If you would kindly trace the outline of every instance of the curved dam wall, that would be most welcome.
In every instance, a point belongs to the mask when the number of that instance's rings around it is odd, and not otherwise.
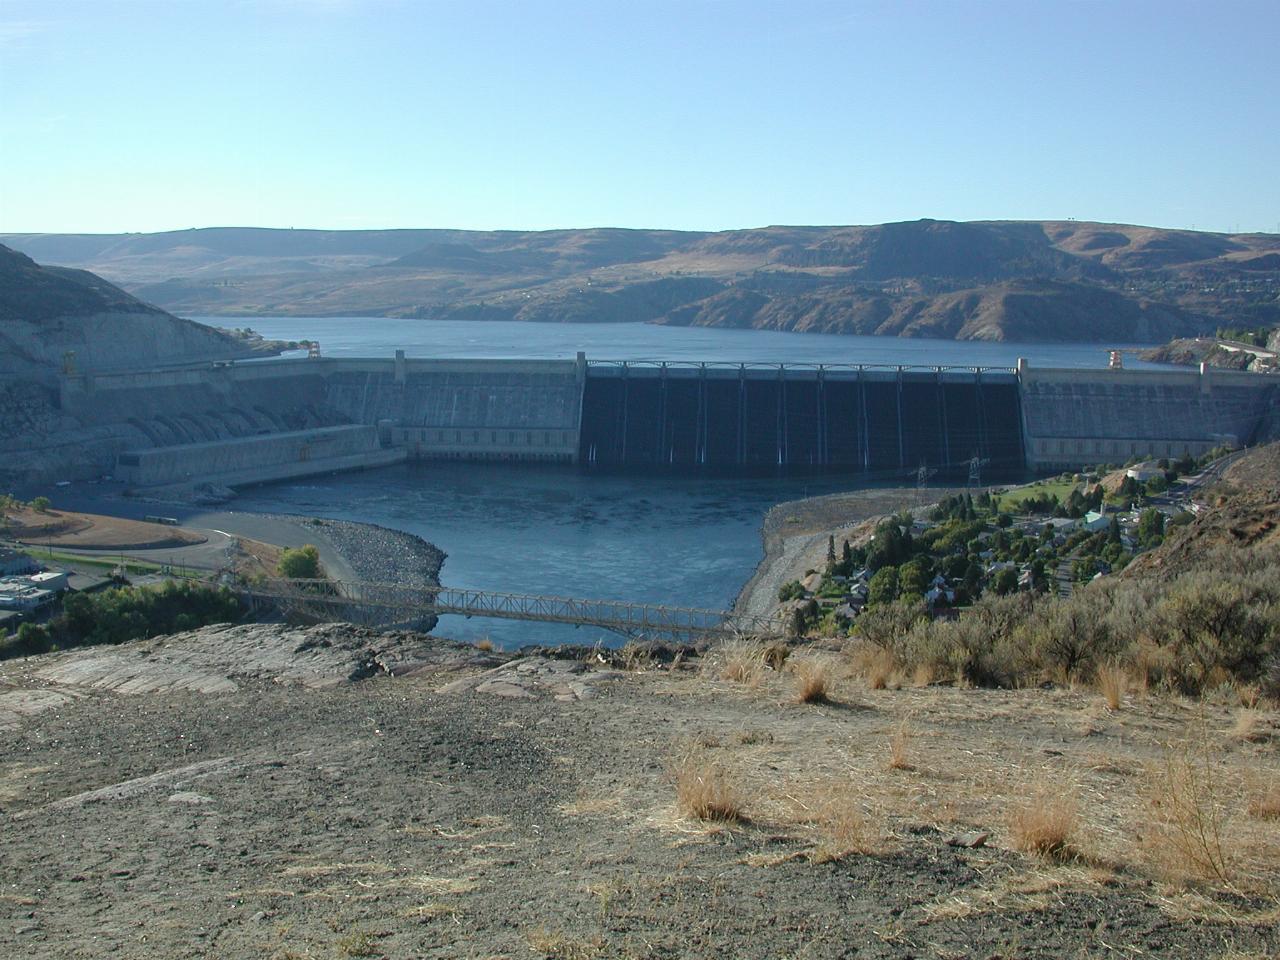
[[[1062,469],[1138,456],[1196,454],[1224,442],[1244,444],[1280,437],[1280,376],[1224,370],[1103,370],[931,368],[797,367],[589,362],[584,358],[550,361],[405,359],[395,358],[258,360],[143,371],[69,374],[39,402],[38,429],[6,433],[0,473],[57,480],[113,472],[120,454],[171,448],[168,458],[152,459],[156,475],[190,475],[216,482],[278,473],[280,453],[253,439],[354,424],[375,428],[376,448],[367,441],[340,457],[315,456],[319,448],[292,447],[311,473],[386,462],[386,450],[412,458],[555,461],[626,470],[683,468],[756,471],[787,466],[901,476],[921,467],[960,473],[975,455],[994,469]],[[190,469],[182,467],[182,447],[194,447]]]

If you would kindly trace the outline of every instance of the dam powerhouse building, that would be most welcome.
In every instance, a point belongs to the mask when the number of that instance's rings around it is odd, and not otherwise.
[[[1216,369],[1038,369],[1021,360],[1015,368],[669,363],[574,360],[410,360],[399,350],[392,359],[275,359],[140,371],[70,373],[59,379],[57,405],[71,427],[55,437],[54,448],[73,446],[84,477],[104,472],[139,486],[206,482],[230,486],[417,459],[541,461],[624,469],[710,469],[747,472],[781,468],[827,469],[889,477],[927,468],[963,472],[975,457],[994,473],[1064,469],[1143,456],[1198,454],[1223,443],[1246,445],[1280,436],[1280,376]]]

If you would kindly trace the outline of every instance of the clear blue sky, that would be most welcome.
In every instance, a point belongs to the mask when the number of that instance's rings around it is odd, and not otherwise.
[[[1217,230],[1280,230],[1280,1],[1055,2],[767,2],[610,0],[440,3],[385,0],[0,0],[0,231],[117,232],[216,226],[537,228],[615,226],[723,229],[770,224],[870,223],[926,217],[960,219],[1069,217]]]

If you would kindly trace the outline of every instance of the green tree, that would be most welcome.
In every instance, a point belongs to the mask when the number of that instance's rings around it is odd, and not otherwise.
[[[1002,596],[1010,594],[1016,591],[1018,587],[1018,573],[1016,569],[1012,568],[1006,568],[999,571],[994,578],[992,586],[994,590],[997,594]]]
[[[899,595],[899,576],[897,567],[887,566],[877,571],[872,577],[868,585],[868,603],[873,604],[885,604],[892,603]]]
[[[1137,534],[1139,545],[1145,549],[1151,548],[1159,545],[1163,539],[1165,519],[1163,513],[1154,508],[1149,508],[1140,515]]]
[[[39,496],[30,501],[30,505],[33,510],[38,513],[43,514],[47,513],[51,506],[51,502],[48,497]]]
[[[317,579],[321,577],[319,558],[319,552],[316,546],[309,544],[299,548],[285,549],[281,554],[278,564],[278,572],[283,577],[291,579]]]
[[[918,557],[898,568],[898,591],[901,596],[912,595],[923,596],[927,591],[932,578],[932,565],[928,557]]]

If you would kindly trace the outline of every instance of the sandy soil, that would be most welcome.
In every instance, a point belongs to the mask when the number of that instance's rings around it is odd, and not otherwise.
[[[849,957],[942,958],[1151,956],[1243,960],[1280,951],[1278,823],[1248,815],[1251,798],[1280,781],[1276,713],[1259,709],[1242,737],[1239,704],[1128,696],[1114,712],[1088,691],[872,690],[841,672],[830,703],[797,705],[790,673],[766,672],[755,685],[731,684],[709,665],[624,672],[574,666],[574,692],[557,680],[506,682],[471,653],[436,641],[416,671],[350,670],[363,681],[300,685],[258,634],[251,645],[262,671],[229,666],[225,685],[215,678],[218,644],[206,643],[199,655],[206,694],[173,682],[133,695],[139,670],[182,662],[184,640],[116,647],[116,665],[85,666],[104,652],[80,651],[0,665],[2,690],[43,703],[17,715],[0,746],[0,801],[6,829],[0,871],[0,954],[35,957]],[[1177,885],[1162,865],[1157,800],[1169,742],[1197,744],[1195,773],[1219,801],[1233,884]],[[1009,813],[1045,790],[1076,804],[1079,818],[1067,863],[1015,852]],[[707,776],[722,770],[743,810],[743,821],[717,824],[693,819],[677,806],[672,771],[683,757]],[[371,662],[359,636],[344,644],[334,629],[320,637],[288,640],[314,671],[325,643],[353,663]],[[983,847],[949,846],[971,830],[990,835]],[[135,682],[111,686],[124,662]]]
[[[122,550],[182,547],[205,542],[206,538],[195,532],[176,527],[104,515],[54,510],[41,514],[29,509],[9,513],[11,524],[8,535],[23,544],[81,549]]]

